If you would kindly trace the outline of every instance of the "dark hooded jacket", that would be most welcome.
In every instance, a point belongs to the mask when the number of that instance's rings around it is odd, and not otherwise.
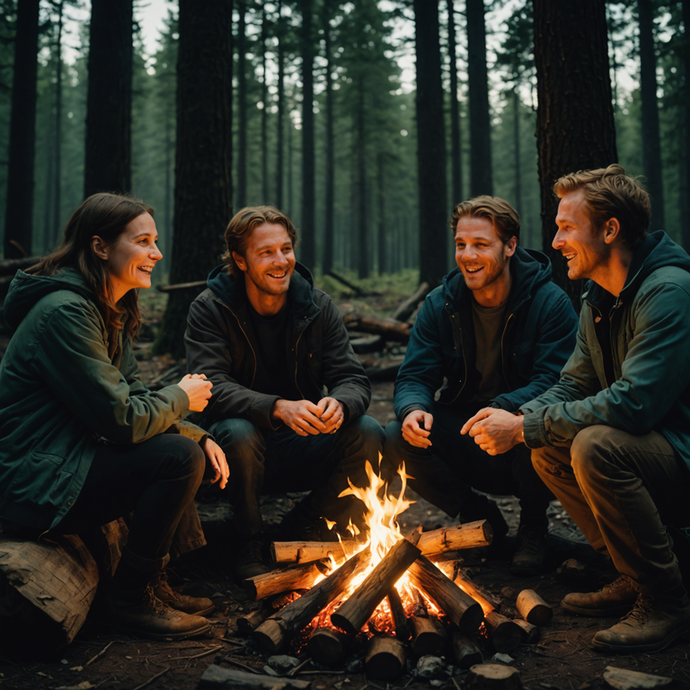
[[[490,402],[490,406],[514,412],[523,404],[545,391],[555,383],[574,346],[577,317],[570,301],[565,292],[551,281],[551,267],[548,259],[543,253],[518,247],[510,261],[511,289],[506,308],[501,338],[502,392]],[[416,409],[431,412],[435,398],[441,404],[469,404],[478,390],[482,379],[475,366],[476,347],[472,317],[472,294],[465,284],[461,271],[457,268],[443,278],[442,285],[432,291],[426,299],[412,330],[410,341],[395,386],[394,407],[398,419],[403,420],[408,413]]]
[[[30,275],[19,271],[11,284],[4,305],[6,321],[16,330],[0,364],[0,518],[39,532],[52,528],[65,516],[81,491],[99,442],[125,444],[142,442],[167,430],[187,413],[190,399],[177,384],[151,393],[139,379],[130,341],[120,330],[118,346],[111,361],[108,352],[108,335],[105,323],[94,296],[77,270],[65,269],[51,277]],[[195,427],[190,436],[200,441],[203,432]]]
[[[635,252],[624,287],[617,298],[590,280],[584,293],[576,347],[556,385],[523,407],[525,441],[529,447],[553,446],[571,441],[580,430],[591,425],[608,425],[635,435],[642,435],[654,430],[662,434],[690,468],[690,256],[661,230],[648,235]],[[602,334],[599,324],[603,318],[611,320],[607,334]]]
[[[212,271],[207,281],[208,287],[194,301],[190,307],[185,338],[188,371],[204,372],[213,384],[212,395],[206,413],[210,421],[236,417],[245,418],[261,428],[277,428],[271,417],[272,407],[279,396],[262,393],[252,389],[260,361],[257,357],[257,344],[249,313],[250,306],[243,277],[236,279],[229,276],[223,264]],[[287,365],[294,378],[294,383],[303,399],[316,403],[327,394],[344,404],[348,420],[365,414],[370,400],[370,384],[359,361],[353,352],[342,317],[328,295],[314,286],[311,275],[305,267],[297,263],[287,294],[292,317],[288,326]]]

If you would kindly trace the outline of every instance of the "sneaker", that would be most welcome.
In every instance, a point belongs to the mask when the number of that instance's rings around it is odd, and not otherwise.
[[[201,616],[192,615],[170,608],[154,596],[152,587],[148,586],[143,592],[112,590],[108,598],[108,612],[109,618],[115,628],[121,631],[158,640],[181,640],[207,632],[211,627],[210,622]]]
[[[621,576],[617,579],[596,592],[588,593],[571,593],[565,596],[561,603],[563,609],[571,613],[593,617],[600,617],[619,616],[629,613],[638,596],[637,592],[633,587],[632,581],[626,576]]]
[[[493,532],[494,540],[499,540],[507,534],[508,530],[508,526],[499,507],[485,496],[473,492],[471,496],[464,504],[460,512],[462,517],[463,522],[471,522],[479,520],[486,519],[491,526]]]
[[[262,556],[262,541],[255,539],[244,542],[239,548],[233,568],[233,573],[236,579],[241,582],[243,580],[270,572],[270,568],[265,563]]]
[[[592,643],[596,649],[615,652],[650,652],[663,650],[679,637],[690,635],[690,602],[686,593],[681,599],[673,598],[656,598],[650,595],[640,593],[632,610],[618,623],[608,630],[600,631],[594,636]]]
[[[518,547],[512,559],[510,570],[511,574],[521,576],[529,576],[536,575],[542,572],[544,565],[546,553],[546,531],[540,528],[528,527],[523,526],[519,529],[517,537]]]
[[[171,608],[189,614],[200,616],[204,616],[212,612],[216,608],[211,600],[207,598],[193,597],[181,594],[173,589],[169,584],[166,571],[162,570],[157,584],[153,585],[153,591],[156,598]]]

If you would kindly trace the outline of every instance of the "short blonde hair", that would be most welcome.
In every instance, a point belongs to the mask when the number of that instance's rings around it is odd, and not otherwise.
[[[554,194],[561,199],[566,194],[580,189],[584,190],[585,201],[593,227],[599,228],[609,219],[616,218],[620,223],[622,239],[635,249],[646,237],[650,221],[651,203],[649,194],[636,179],[626,175],[624,167],[616,163],[604,168],[580,171],[563,176],[556,181],[553,187]]]
[[[458,221],[464,217],[486,218],[491,222],[503,243],[507,244],[513,236],[519,241],[520,229],[520,219],[518,214],[512,206],[502,198],[484,195],[456,204],[449,223],[454,237],[456,232]]]

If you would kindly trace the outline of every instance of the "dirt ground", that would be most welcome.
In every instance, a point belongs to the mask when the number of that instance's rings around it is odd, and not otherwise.
[[[216,605],[211,632],[200,638],[178,642],[159,642],[113,634],[94,612],[70,646],[57,652],[43,649],[40,639],[19,649],[0,649],[0,688],[31,690],[38,688],[88,690],[96,687],[105,690],[184,690],[196,688],[205,670],[214,663],[226,668],[264,673],[269,660],[251,640],[238,635],[237,619],[258,607],[231,578],[232,551],[226,539],[228,507],[216,498],[208,497],[199,500],[199,512],[210,544],[173,569],[170,582],[192,595],[211,597]],[[597,589],[612,577],[609,565],[589,548],[582,536],[556,501],[551,505],[547,569],[537,577],[519,578],[509,574],[510,552],[519,517],[516,499],[494,496],[512,529],[503,545],[455,553],[476,582],[501,601],[500,613],[516,618],[515,601],[520,591],[533,588],[553,609],[552,623],[542,628],[539,642],[521,645],[507,657],[495,659],[495,652],[484,638],[477,639],[485,662],[494,660],[518,669],[523,687],[529,690],[575,690],[605,687],[604,672],[610,666],[671,678],[681,688],[690,689],[689,645],[681,641],[660,654],[606,655],[594,650],[589,643],[597,630],[612,626],[617,620],[573,617],[564,613],[558,604],[568,591]],[[443,669],[434,680],[417,673],[417,660],[410,653],[402,676],[389,682],[367,677],[363,669],[363,649],[357,649],[343,667],[325,668],[307,660],[294,678],[311,683],[312,690],[404,690],[418,690],[431,685],[449,690],[459,690],[467,685],[467,671],[453,666],[452,653],[445,652]],[[445,514],[417,496],[417,501],[399,518],[403,532],[421,524],[425,530],[453,524]],[[162,358],[142,359],[142,379],[157,386],[175,381],[184,373],[182,364]],[[373,383],[373,397],[369,411],[383,426],[393,418],[393,383]],[[263,510],[269,529],[293,506],[299,495],[265,496]],[[559,569],[565,559],[576,558],[585,568],[576,579]],[[393,348],[383,362],[361,357],[366,365],[400,362],[401,351]],[[306,651],[289,651],[302,662],[308,657]],[[1,334],[0,352],[7,334]]]

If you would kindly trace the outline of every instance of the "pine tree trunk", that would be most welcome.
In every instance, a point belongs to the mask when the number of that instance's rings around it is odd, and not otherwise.
[[[36,112],[39,0],[26,0],[18,4],[17,14],[12,94],[11,98],[10,137],[8,156],[8,177],[4,243],[4,255],[6,259],[32,255],[32,217],[34,182],[34,161]]]
[[[664,216],[663,183],[659,118],[657,99],[656,61],[653,31],[653,6],[651,0],[638,0],[640,64],[640,81],[643,153],[643,168],[652,202],[652,211],[650,223],[650,230],[664,228]]]
[[[518,91],[518,83],[516,83],[512,96],[513,112],[513,128],[514,150],[514,206],[518,213],[520,213],[522,200],[521,183],[521,169],[520,161],[521,157],[520,146],[520,116],[519,105],[520,101]]]
[[[237,91],[238,101],[237,105],[238,123],[237,146],[237,203],[238,209],[245,207],[247,203],[247,90],[246,67],[246,0],[238,0],[238,13],[237,48],[238,60]]]
[[[88,65],[88,83],[84,180],[84,196],[102,191],[126,193],[131,189],[131,115],[133,40],[133,1],[92,0]]]
[[[312,8],[313,0],[300,0],[302,15],[302,80],[303,86],[302,99],[302,198],[300,223],[301,227],[300,253],[299,257],[301,262],[311,270],[315,268],[316,258],[315,221],[315,173],[314,116],[313,107],[314,93],[313,84],[314,50],[312,31],[312,23],[313,13]]]
[[[690,211],[690,2],[683,0],[682,5],[682,16],[684,32],[683,52],[682,56],[684,77],[683,76],[684,90],[684,97],[681,105],[683,116],[682,128],[684,136],[682,161],[683,167],[681,178],[685,183],[680,190],[681,205],[682,231],[682,237],[683,245],[686,251],[690,251],[690,222],[688,218]]]
[[[488,77],[486,57],[486,41],[484,0],[466,0],[468,48],[469,123],[470,129],[470,168],[472,172],[470,193],[472,197],[483,194],[493,195],[491,129],[488,90]]]
[[[377,253],[377,258],[378,274],[382,275],[387,272],[386,260],[388,255],[386,248],[386,219],[385,215],[386,209],[385,199],[384,170],[384,154],[380,151],[377,157],[377,184],[378,206]]]
[[[56,74],[55,125],[55,135],[54,150],[55,162],[54,193],[54,216],[53,220],[54,226],[54,236],[57,244],[60,240],[61,228],[61,191],[62,169],[61,163],[62,141],[62,43],[64,0],[60,1],[58,8],[59,18],[56,51]]]
[[[607,33],[604,4],[598,0],[581,0],[575,3],[554,3],[550,0],[534,0],[535,58],[538,86],[537,137],[541,203],[543,249],[551,258],[555,282],[566,290],[578,310],[581,286],[567,279],[567,268],[560,254],[552,248],[558,203],[551,186],[562,175],[579,170],[605,167],[617,160],[616,144],[607,48]]]
[[[284,164],[284,138],[285,116],[285,58],[284,53],[285,33],[284,21],[282,15],[282,0],[278,2],[278,29],[277,33],[278,47],[278,57],[277,110],[276,133],[276,169],[275,173],[276,187],[276,205],[280,210],[283,206],[283,186]]]
[[[450,71],[450,114],[451,136],[451,173],[452,177],[451,200],[451,205],[455,205],[463,201],[462,190],[462,163],[460,118],[458,96],[457,58],[456,43],[456,32],[454,12],[454,0],[447,0],[448,26],[449,43],[448,43]]]
[[[331,0],[325,0],[323,8],[323,30],[325,49],[326,73],[326,121],[325,144],[325,210],[324,233],[324,246],[322,262],[322,271],[325,275],[334,268],[334,224],[335,220],[334,199],[335,178],[334,173],[334,105],[332,51],[332,39],[330,22],[331,16]]]
[[[365,279],[369,277],[369,253],[368,241],[369,237],[368,218],[367,194],[366,157],[366,119],[363,76],[362,70],[366,67],[360,64],[358,68],[359,80],[359,87],[357,93],[357,127],[355,135],[356,139],[357,181],[357,257],[358,279]]]
[[[268,133],[267,129],[268,123],[268,93],[267,70],[267,52],[266,48],[267,32],[267,17],[265,3],[264,1],[262,8],[261,43],[262,73],[262,79],[261,84],[262,92],[261,135],[262,203],[269,204],[268,152]]]
[[[414,0],[416,51],[416,105],[418,140],[419,232],[419,256],[420,282],[426,282],[433,286],[438,285],[447,269],[448,220],[445,163],[446,159],[443,99],[439,37],[438,0]]]
[[[223,248],[223,232],[231,212],[232,191],[230,178],[232,143],[231,97],[232,89],[232,48],[231,44],[232,4],[227,0],[207,0],[200,4],[192,0],[179,0],[179,40],[177,96],[177,122],[174,213],[174,231],[170,283],[181,283],[203,280],[214,265]],[[160,353],[168,352],[177,358],[184,354],[183,338],[189,305],[197,293],[193,290],[171,291],[155,350]]]

